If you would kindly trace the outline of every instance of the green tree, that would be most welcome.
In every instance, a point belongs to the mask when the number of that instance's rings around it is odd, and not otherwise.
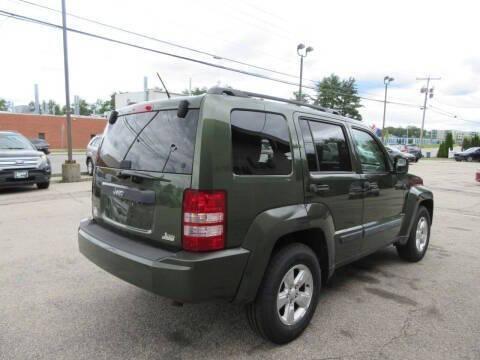
[[[294,91],[293,94],[293,98],[292,96],[291,100],[300,101],[304,103],[309,103],[310,97],[308,94],[302,93],[301,99],[299,99],[299,93],[298,91]]]
[[[446,147],[447,153],[447,157],[448,155],[448,150],[453,150],[454,142],[453,137],[451,132],[447,132],[445,140]]]
[[[361,107],[355,80],[352,76],[345,80],[341,80],[338,75],[332,74],[328,77],[326,77],[316,85],[317,98],[314,104],[316,104],[339,111],[342,115],[352,117],[352,118],[361,120],[362,118],[358,110]]]
[[[114,109],[112,105],[112,99],[106,100],[97,99],[95,103],[90,105],[90,106],[91,113],[94,113],[98,115],[103,115],[107,112],[114,110]]]
[[[440,158],[447,158],[448,156],[448,151],[445,142],[441,142],[439,147],[438,150],[437,157]]]
[[[196,87],[192,89],[191,94],[194,95],[201,95],[207,92],[208,90],[208,88],[206,87],[198,88],[200,87]],[[182,91],[183,96],[184,95],[190,95],[190,93],[189,89],[186,89]]]
[[[83,99],[79,99],[79,114],[82,115],[87,116],[92,114],[91,105],[90,105]]]
[[[464,137],[462,143],[462,151],[466,150],[471,147],[471,139],[468,137]]]
[[[478,134],[476,134],[472,137],[470,147],[480,147],[480,138]]]
[[[8,109],[7,103],[5,99],[0,98],[0,111],[7,111]]]
[[[59,104],[57,104],[54,100],[50,99],[47,103],[48,111],[54,115],[64,115],[64,113],[61,108]]]

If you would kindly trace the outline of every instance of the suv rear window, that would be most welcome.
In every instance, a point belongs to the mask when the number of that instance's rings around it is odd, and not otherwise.
[[[191,174],[192,170],[195,140],[199,113],[199,109],[190,109],[185,118],[177,118],[177,110],[165,110],[157,112],[149,112],[120,116],[114,125],[109,125],[99,154],[99,166],[119,168],[121,163],[128,164],[127,169],[160,172],[187,174]]]
[[[231,114],[232,144],[233,158],[233,173],[240,175],[286,175],[291,173],[292,165],[292,159],[289,132],[286,120],[283,116],[277,114],[254,111],[234,110]]]

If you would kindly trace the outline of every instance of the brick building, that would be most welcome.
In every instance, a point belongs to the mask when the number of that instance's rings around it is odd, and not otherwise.
[[[13,130],[22,134],[28,138],[44,138],[50,145],[50,149],[62,149],[67,147],[66,120],[65,116],[44,115],[11,113],[7,112],[0,112],[0,130]],[[78,116],[72,116],[72,137],[74,149],[84,149],[93,135],[102,133],[106,124],[106,118]]]

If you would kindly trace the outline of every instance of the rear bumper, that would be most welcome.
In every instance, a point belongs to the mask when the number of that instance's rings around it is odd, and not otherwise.
[[[153,246],[147,243],[125,237],[95,223],[90,218],[80,223],[78,238],[80,252],[91,261],[108,272],[134,285],[157,294],[182,302],[198,302],[218,298],[230,300],[234,298],[244,271],[249,253],[246,249],[238,248],[206,253],[192,253],[183,251],[173,252]]]
[[[41,183],[49,182],[51,174],[50,170],[32,169],[24,169],[29,171],[28,178],[24,179],[15,179],[14,174],[15,170],[0,170],[0,187],[11,187]],[[25,170],[23,169],[17,169],[20,170]]]

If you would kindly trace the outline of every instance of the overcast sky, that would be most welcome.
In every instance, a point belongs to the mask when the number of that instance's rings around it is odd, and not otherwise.
[[[254,1],[186,0],[164,1],[153,0],[121,1],[67,0],[67,12],[222,56],[291,74],[297,74],[299,66],[296,46],[300,41],[316,49],[305,58],[304,81],[308,86],[333,72],[344,78],[354,76],[358,83],[360,95],[383,100],[383,77],[388,74],[396,79],[389,89],[389,100],[419,105],[413,108],[390,104],[387,108],[387,125],[420,125],[422,113],[420,109],[423,99],[420,89],[424,83],[415,79],[429,74],[443,78],[434,82],[435,95],[430,104],[443,112],[457,114],[457,119],[428,110],[425,128],[480,130],[480,85],[479,6],[473,1],[354,1]],[[190,77],[194,87],[224,84],[241,89],[290,98],[294,87],[209,67],[74,34],[69,34],[71,93],[92,102],[99,98],[106,99],[114,91],[139,91],[143,89],[143,77],[148,76],[150,88],[159,85],[155,72],[159,71],[171,92],[179,92],[188,87]],[[61,31],[0,16],[0,97],[24,105],[33,99],[33,83],[39,83],[41,100],[53,99],[64,104],[62,41]],[[69,26],[160,50],[255,72],[261,71],[129,35],[69,17]],[[61,15],[13,0],[0,0],[0,9],[34,17],[61,24]],[[366,122],[381,125],[384,104],[365,100],[361,112]],[[60,10],[61,0],[29,0]],[[297,79],[269,73],[261,73],[293,82]]]

